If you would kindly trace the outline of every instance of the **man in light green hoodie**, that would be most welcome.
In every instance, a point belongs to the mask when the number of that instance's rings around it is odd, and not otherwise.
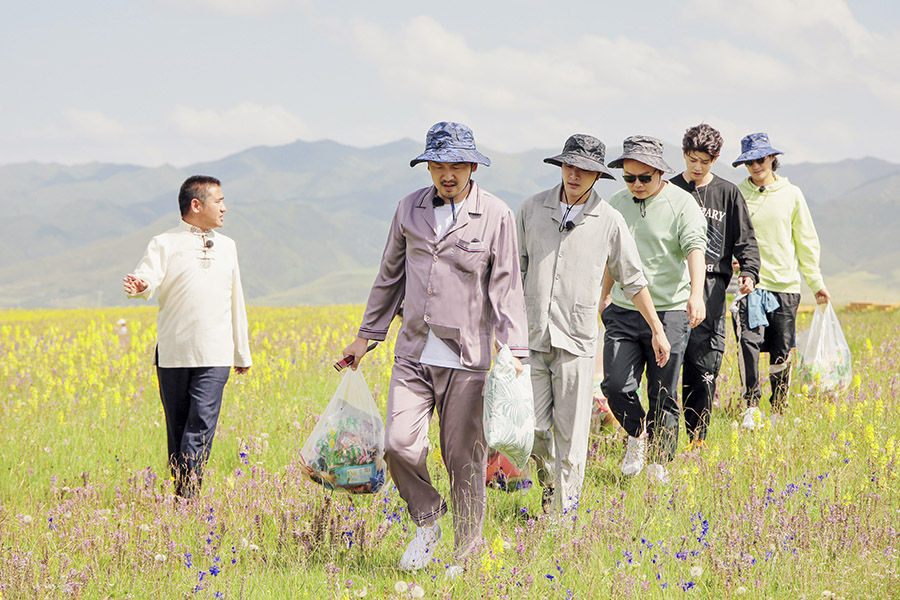
[[[740,346],[739,361],[744,397],[749,405],[743,416],[743,426],[751,430],[760,425],[761,413],[758,407],[761,396],[758,361],[761,350],[769,352],[772,411],[777,414],[782,413],[787,404],[787,396],[790,384],[791,352],[795,344],[796,314],[800,299],[800,272],[820,304],[829,302],[830,298],[819,268],[820,244],[807,203],[800,189],[775,172],[780,164],[776,156],[783,153],[771,147],[767,133],[754,133],[742,138],[742,153],[733,163],[734,168],[743,163],[750,174],[738,187],[745,199],[757,238],[761,262],[758,284],[753,294],[740,298],[733,310],[734,324]]]

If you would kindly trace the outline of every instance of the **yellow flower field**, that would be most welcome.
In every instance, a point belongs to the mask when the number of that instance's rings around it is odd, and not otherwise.
[[[854,357],[852,385],[835,395],[821,395],[812,384],[794,383],[788,413],[773,423],[767,416],[755,432],[740,428],[734,341],[730,339],[707,449],[677,455],[670,485],[653,485],[644,478],[622,479],[619,468],[624,451],[621,434],[609,429],[592,440],[585,491],[576,510],[554,523],[541,514],[539,489],[511,493],[489,490],[484,548],[459,579],[446,580],[442,569],[452,557],[452,536],[444,536],[434,565],[412,575],[395,569],[412,529],[395,488],[367,497],[328,492],[302,477],[297,452],[341,379],[331,366],[356,333],[361,306],[250,309],[250,331],[254,365],[246,376],[231,375],[200,501],[175,502],[165,460],[165,426],[151,362],[155,340],[155,309],[148,307],[61,311],[0,310],[0,594],[2,600],[56,598],[598,598],[822,598],[891,598],[900,590],[900,399],[900,321],[895,313],[839,313]],[[362,369],[383,414],[395,331],[364,360]],[[435,485],[445,492],[449,484],[435,451],[430,458]],[[128,334],[116,334],[115,321],[126,318]]]

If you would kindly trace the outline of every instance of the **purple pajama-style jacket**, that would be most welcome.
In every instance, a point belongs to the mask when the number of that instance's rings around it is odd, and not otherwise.
[[[429,329],[460,354],[462,366],[475,370],[489,370],[492,356],[492,335],[501,344],[509,344],[514,357],[528,356],[528,341],[522,282],[520,274],[514,213],[503,201],[478,187],[473,180],[470,193],[457,217],[457,221],[439,241],[436,235],[433,203],[435,190],[433,186],[416,191],[401,200],[392,221],[379,272],[370,293],[359,334],[363,338],[380,341],[385,339],[392,320],[403,303],[402,323],[395,346],[395,355],[416,362],[420,359]]]

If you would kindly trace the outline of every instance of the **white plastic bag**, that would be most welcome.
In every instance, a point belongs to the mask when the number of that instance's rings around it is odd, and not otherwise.
[[[361,371],[347,369],[336,391],[300,452],[300,462],[305,475],[311,480],[329,489],[339,489],[355,494],[374,493],[383,488],[388,476],[384,455],[384,423]]]
[[[828,303],[822,308],[816,307],[810,329],[798,336],[798,370],[803,380],[814,385],[821,391],[834,391],[846,388],[852,380],[851,353],[832,305]]]
[[[534,408],[529,365],[525,365],[522,374],[517,377],[512,354],[508,346],[503,345],[497,355],[486,383],[483,410],[484,430],[488,446],[502,453],[519,469],[524,469],[532,450],[534,435]]]

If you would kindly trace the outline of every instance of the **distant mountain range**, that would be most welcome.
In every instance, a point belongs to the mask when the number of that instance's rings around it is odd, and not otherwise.
[[[361,150],[329,141],[252,148],[217,161],[176,168],[93,163],[74,166],[32,163],[0,166],[0,307],[87,307],[121,305],[128,302],[121,289],[120,278],[138,263],[149,238],[178,223],[177,190],[184,178],[201,172],[221,178],[228,208],[224,231],[238,243],[245,293],[250,304],[269,305],[364,303],[380,259],[387,228],[399,198],[431,183],[424,165],[411,169],[408,161],[421,152],[422,143],[405,140]],[[900,230],[900,166],[872,158],[824,164],[785,164],[779,172],[801,187],[809,201],[823,246],[822,266],[828,284],[838,301],[900,302],[900,249],[895,232]],[[557,183],[561,171],[541,160],[558,153],[558,148],[506,154],[483,149],[494,164],[477,172],[476,180],[516,210],[524,197]],[[735,182],[746,175],[745,169],[733,169],[724,159],[715,172]],[[596,189],[607,198],[624,184],[620,181],[600,181]],[[678,151],[668,151],[666,159],[677,168],[684,164]],[[618,156],[614,147],[607,158]]]

